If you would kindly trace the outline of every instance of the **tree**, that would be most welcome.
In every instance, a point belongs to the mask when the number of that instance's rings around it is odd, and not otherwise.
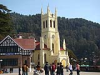
[[[77,58],[75,54],[74,54],[72,50],[67,49],[68,51],[69,58],[73,58],[73,59],[77,60]]]
[[[72,63],[74,65],[78,60],[76,56],[73,52],[72,50],[66,49],[68,50],[69,60],[70,58],[70,63]]]
[[[11,32],[12,28],[11,22],[10,15],[9,16],[10,11],[11,10],[7,9],[7,7],[1,4],[0,5],[0,39],[1,39],[6,36]]]

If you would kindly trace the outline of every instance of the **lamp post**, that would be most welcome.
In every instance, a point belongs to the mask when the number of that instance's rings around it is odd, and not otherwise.
[[[3,60],[1,58],[0,63],[0,71],[1,69],[1,63]]]
[[[80,65],[84,64],[83,63],[83,58],[81,58],[80,61]]]

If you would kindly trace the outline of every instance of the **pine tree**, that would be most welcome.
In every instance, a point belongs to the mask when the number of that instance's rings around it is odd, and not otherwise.
[[[6,36],[11,32],[12,28],[11,22],[10,15],[9,16],[10,11],[11,10],[7,9],[7,7],[1,4],[0,5],[0,39],[1,39]]]

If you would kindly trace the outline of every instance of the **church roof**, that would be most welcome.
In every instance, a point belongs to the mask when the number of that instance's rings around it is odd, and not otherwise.
[[[15,42],[19,45],[25,50],[34,50],[35,46],[34,39],[14,39]]]
[[[35,42],[36,46],[35,50],[40,50],[40,42]]]
[[[36,46],[35,50],[40,50],[40,42],[35,42]],[[44,49],[42,50],[50,50],[49,47],[48,49],[46,44],[44,44]]]
[[[61,51],[64,50],[61,46],[60,49]]]

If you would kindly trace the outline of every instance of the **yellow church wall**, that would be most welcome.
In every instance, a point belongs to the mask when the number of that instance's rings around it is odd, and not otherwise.
[[[50,64],[54,63],[57,64],[57,59],[58,61],[57,56],[51,56],[51,59]],[[56,61],[56,62],[55,63],[55,61]]]
[[[43,31],[42,29],[42,33],[44,33],[48,31],[49,32],[50,31],[51,32],[55,32],[55,28],[54,28],[52,23],[52,27],[48,28],[50,29],[46,28],[45,27],[44,29],[42,24]],[[45,21],[46,21],[46,20],[45,19]],[[50,26],[50,25],[49,24],[49,26]]]
[[[33,57],[33,62],[37,65],[39,61],[38,58],[38,53],[40,56],[40,50],[35,50],[32,57]]]
[[[61,55],[65,55],[65,51],[66,53],[65,49],[64,51],[60,51]]]
[[[44,14],[46,15],[41,15],[42,21],[41,20],[42,25],[41,29],[42,27],[42,32],[50,31],[54,31],[55,33],[55,28],[53,26],[53,21],[57,21],[54,19],[56,19],[54,14],[52,17],[52,14],[49,14],[49,18],[47,18],[48,16],[48,14]],[[46,21],[47,19],[48,25],[49,27],[45,28],[43,28],[43,21]],[[52,27],[50,27],[50,22],[51,19],[52,21]],[[46,26],[46,23],[45,24]]]
[[[51,64],[58,60],[57,57],[59,56],[55,55],[51,55],[51,52],[46,50],[44,50],[44,54],[46,54],[46,59],[48,63],[49,61],[49,64]]]

